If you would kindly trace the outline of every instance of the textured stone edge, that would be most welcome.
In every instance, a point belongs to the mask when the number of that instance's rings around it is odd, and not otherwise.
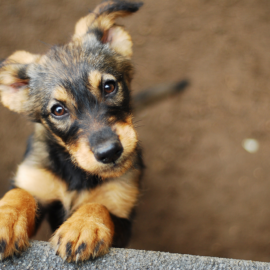
[[[257,262],[251,261],[198,256],[175,254],[163,252],[146,251],[130,249],[121,249],[111,248],[109,254],[95,260],[90,260],[86,262],[77,264],[64,262],[62,260],[59,256],[55,255],[53,250],[49,243],[38,241],[31,241],[31,247],[19,257],[14,257],[0,262],[0,269],[15,270],[20,269],[39,270],[64,269],[62,270],[85,269],[137,269],[182,269],[237,269],[270,269],[270,263]]]

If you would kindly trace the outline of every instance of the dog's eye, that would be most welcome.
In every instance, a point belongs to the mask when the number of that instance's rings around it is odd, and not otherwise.
[[[51,110],[52,114],[59,117],[60,116],[62,116],[66,114],[67,112],[65,108],[63,106],[59,105],[54,105]]]
[[[105,82],[103,88],[105,96],[106,95],[113,93],[116,89],[116,82],[111,80],[112,81],[109,81]]]

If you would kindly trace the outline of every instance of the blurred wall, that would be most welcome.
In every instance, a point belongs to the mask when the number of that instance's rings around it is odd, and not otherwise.
[[[134,93],[163,82],[190,79],[190,87],[176,97],[169,98],[138,113],[135,118],[137,122],[139,137],[144,150],[145,162],[147,166],[141,199],[139,203],[132,241],[129,247],[134,248],[203,255],[270,261],[270,166],[270,135],[269,80],[270,58],[269,46],[270,42],[270,2],[266,0],[259,1],[253,0],[201,0],[146,0],[143,9],[133,16],[120,20],[131,33],[134,41],[134,61],[136,73],[133,85]],[[54,44],[60,44],[68,41],[72,34],[75,22],[93,8],[100,1],[74,0],[16,0],[0,1],[0,58],[5,58],[17,49],[26,50],[35,53],[44,53]],[[0,186],[0,194],[4,194],[8,187],[8,180],[13,174],[24,153],[27,136],[32,132],[32,126],[22,117],[0,106],[0,113]],[[247,138],[257,139],[260,149],[255,153],[249,153],[242,146],[242,141]],[[47,238],[48,230],[38,235],[40,239]]]

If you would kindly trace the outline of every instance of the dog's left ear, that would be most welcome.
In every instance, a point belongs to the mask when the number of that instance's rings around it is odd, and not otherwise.
[[[100,42],[109,44],[109,46],[124,57],[131,58],[132,54],[132,41],[130,36],[126,30],[121,26],[115,25],[115,20],[117,17],[121,17],[129,15],[137,11],[143,4],[142,2],[132,2],[124,1],[113,0],[104,2],[96,7],[94,11],[89,14],[85,17],[81,18],[77,23],[75,27],[75,33],[73,39],[79,39],[88,34],[90,35],[94,35]]]
[[[0,63],[0,94],[3,105],[11,110],[16,112],[21,113],[26,111],[26,105],[29,98],[29,83],[30,79],[27,75],[27,69],[30,64],[38,60],[40,57],[39,55],[35,55],[24,51],[17,51],[5,60]]]

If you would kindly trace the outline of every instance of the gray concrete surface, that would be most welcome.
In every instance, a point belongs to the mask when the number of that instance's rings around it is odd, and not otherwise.
[[[257,262],[251,261],[227,259],[186,255],[176,254],[161,252],[146,251],[129,249],[120,249],[112,248],[109,254],[97,259],[96,260],[78,264],[63,262],[61,258],[56,255],[48,242],[33,241],[30,248],[20,256],[20,258],[15,257],[11,259],[7,259],[0,263],[0,269],[11,270],[23,269],[36,270],[42,269],[43,270],[59,269],[64,270],[83,269],[126,269],[131,270],[148,269],[169,269],[194,269],[198,270],[207,269],[213,269],[217,270],[222,269],[234,269],[238,270],[243,269],[270,269],[270,263]]]

